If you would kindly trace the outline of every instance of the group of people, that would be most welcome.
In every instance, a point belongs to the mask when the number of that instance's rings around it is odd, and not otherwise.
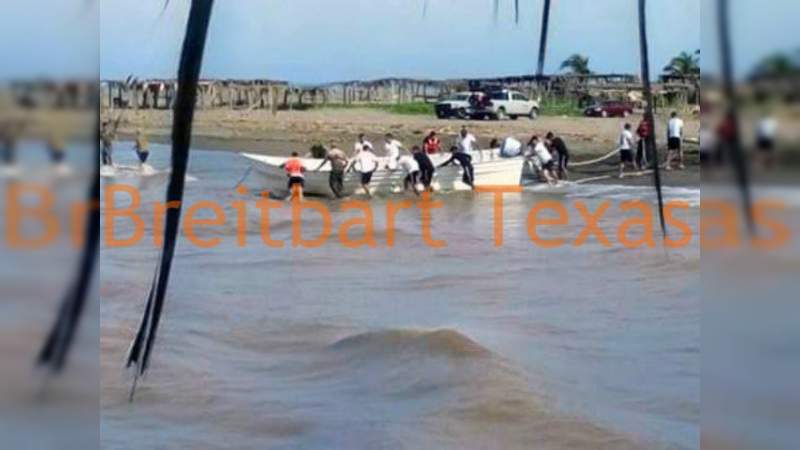
[[[490,148],[500,148],[500,156],[509,157],[524,156],[532,167],[541,177],[544,181],[551,185],[557,184],[559,180],[568,180],[568,166],[570,157],[569,150],[564,140],[552,132],[548,132],[543,139],[538,135],[534,135],[530,138],[524,151],[522,143],[514,137],[507,137],[501,142],[494,138],[490,144]]]
[[[624,178],[626,165],[638,171],[646,169],[650,165],[649,161],[653,156],[648,154],[646,142],[653,132],[652,122],[643,117],[636,130],[635,137],[630,123],[625,123],[619,138],[620,161],[619,168],[619,177]],[[684,121],[678,116],[677,112],[672,112],[667,125],[667,145],[668,151],[664,169],[668,171],[673,170],[677,161],[677,168],[681,171],[685,168],[682,144],[684,135]]]
[[[381,167],[381,161],[376,154],[373,144],[367,140],[365,134],[360,134],[354,145],[354,152],[349,156],[339,148],[336,142],[331,142],[321,163],[313,171],[319,171],[330,163],[329,184],[332,193],[338,198],[343,197],[345,173],[359,171],[361,188],[367,196],[371,196],[370,186],[373,175],[377,170],[400,171],[404,174],[404,190],[420,194],[417,184],[422,184],[425,191],[432,192],[432,184],[437,168],[453,164],[459,164],[463,170],[463,181],[474,189],[474,169],[470,152],[477,149],[477,139],[464,127],[461,131],[455,145],[451,149],[452,156],[437,167],[428,155],[441,152],[441,142],[434,130],[425,137],[421,145],[414,145],[409,149],[390,133],[384,135],[385,166]],[[281,166],[286,172],[288,179],[288,186],[293,195],[302,196],[306,169],[300,160],[298,152],[293,152],[292,157]]]
[[[727,161],[731,148],[741,124],[734,121],[732,116],[726,115],[712,128],[711,119],[702,117],[700,127],[700,162],[704,167],[724,165]],[[778,122],[775,117],[766,114],[755,121],[754,142],[756,152],[753,156],[763,169],[770,169],[774,167],[776,160],[776,146],[778,130]]]
[[[376,154],[373,144],[362,134],[358,136],[352,155],[348,156],[335,142],[331,142],[321,163],[313,171],[319,171],[330,163],[329,186],[331,191],[338,199],[343,196],[345,174],[352,171],[359,171],[361,188],[367,196],[371,196],[370,185],[374,173],[380,169],[404,172],[404,190],[420,194],[417,184],[422,184],[425,191],[432,192],[432,183],[437,169],[451,165],[459,165],[462,170],[462,182],[475,189],[475,172],[473,162],[473,153],[479,150],[478,139],[466,127],[462,127],[450,149],[450,158],[435,166],[429,155],[443,152],[442,142],[435,131],[431,131],[424,139],[421,145],[415,145],[408,149],[390,133],[384,136],[385,167],[381,167],[381,161]],[[522,143],[513,137],[508,137],[501,142],[496,139],[492,140],[490,148],[500,148],[500,156],[509,158],[523,155],[548,184],[555,185],[559,180],[568,179],[569,151],[563,139],[550,132],[542,139],[536,134],[528,141],[527,150],[523,152]],[[297,152],[293,152],[292,157],[281,166],[287,173],[289,190],[292,194],[302,196],[306,169],[300,160]]]
[[[101,147],[101,158],[103,166],[113,166],[113,144],[116,138],[118,122],[113,124],[108,121],[104,121],[101,125],[100,133]],[[134,146],[134,149],[141,164],[145,164],[149,156],[149,143],[147,138],[141,130],[137,130]]]

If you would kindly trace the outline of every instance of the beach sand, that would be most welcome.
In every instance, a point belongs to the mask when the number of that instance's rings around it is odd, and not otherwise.
[[[595,118],[552,116],[543,116],[534,121],[527,119],[500,121],[441,120],[427,115],[401,115],[365,108],[342,109],[333,108],[302,111],[281,111],[273,116],[270,111],[254,110],[200,110],[196,112],[194,128],[194,146],[213,150],[244,151],[280,155],[287,155],[293,150],[305,153],[316,143],[328,144],[334,141],[349,153],[358,134],[364,132],[381,154],[380,143],[384,134],[392,133],[408,146],[420,143],[430,130],[439,132],[443,145],[450,145],[462,126],[467,126],[485,148],[493,138],[503,139],[509,135],[526,142],[532,134],[543,135],[551,131],[563,137],[570,148],[572,161],[587,160],[607,153],[616,147],[620,128],[626,121],[636,125],[642,117],[638,114],[627,118]],[[140,128],[155,142],[168,143],[172,116],[171,111],[157,110],[125,110],[119,128],[120,139],[130,139]],[[696,146],[687,144],[688,170],[666,173],[663,179],[665,185],[682,186],[700,186],[700,172],[697,163]],[[617,158],[610,158],[611,163],[575,171],[575,178],[580,178],[615,173]],[[628,184],[648,184],[652,182],[650,176],[619,178],[609,182]],[[699,119],[685,116],[687,137],[697,137],[699,128]],[[116,119],[121,112],[104,110],[102,120]],[[659,130],[663,131],[667,117],[657,117]],[[659,135],[659,149],[666,148]]]

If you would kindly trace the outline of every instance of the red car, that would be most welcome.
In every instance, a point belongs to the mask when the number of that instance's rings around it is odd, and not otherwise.
[[[634,107],[632,103],[619,101],[606,101],[586,108],[584,111],[585,116],[592,117],[626,117],[633,113]]]

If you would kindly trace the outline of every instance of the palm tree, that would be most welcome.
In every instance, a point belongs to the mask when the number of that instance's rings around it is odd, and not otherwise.
[[[578,54],[574,54],[562,62],[560,69],[569,69],[572,74],[581,75],[588,75],[593,72],[589,69],[589,58]]]
[[[677,56],[671,59],[668,65],[663,68],[663,70],[666,74],[678,77],[683,77],[687,78],[692,77],[698,77],[700,73],[699,56],[697,56],[697,52],[694,54],[684,51]]]
[[[99,248],[100,222],[99,208],[88,208],[86,215],[85,239],[79,268],[72,285],[70,285],[64,298],[62,299],[56,319],[37,357],[37,365],[47,368],[52,375],[62,372],[67,360],[89,293],[91,280],[94,275]],[[88,191],[87,201],[91,205],[99,205],[100,185],[99,181],[100,177],[99,159],[100,159],[99,111],[97,111],[95,127],[95,164],[93,170],[93,180]],[[93,93],[95,104],[99,104],[99,93],[96,89]]]
[[[800,74],[800,52],[798,52],[798,57],[781,52],[777,52],[767,56],[759,61],[755,66],[751,73],[751,78],[764,78],[783,77]]]

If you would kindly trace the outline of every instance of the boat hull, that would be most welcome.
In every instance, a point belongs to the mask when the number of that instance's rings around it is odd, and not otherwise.
[[[501,158],[496,150],[484,150],[472,153],[476,186],[519,185],[524,163],[523,158]],[[246,153],[240,155],[251,161],[264,189],[276,196],[284,196],[289,194],[287,176],[280,166],[289,158]],[[314,170],[322,163],[322,159],[300,158],[306,170],[304,194],[334,197],[329,185],[330,164],[318,171]],[[387,170],[387,158],[379,158],[379,168],[373,175],[370,187],[372,194],[390,194],[402,192],[405,173],[401,170]],[[460,166],[456,163],[436,170],[433,187],[437,191],[456,191],[471,190],[470,186],[462,181],[463,172]],[[345,174],[343,195],[363,194],[360,184],[360,175],[356,170]],[[430,155],[434,165],[438,165],[450,158],[448,154]]]

